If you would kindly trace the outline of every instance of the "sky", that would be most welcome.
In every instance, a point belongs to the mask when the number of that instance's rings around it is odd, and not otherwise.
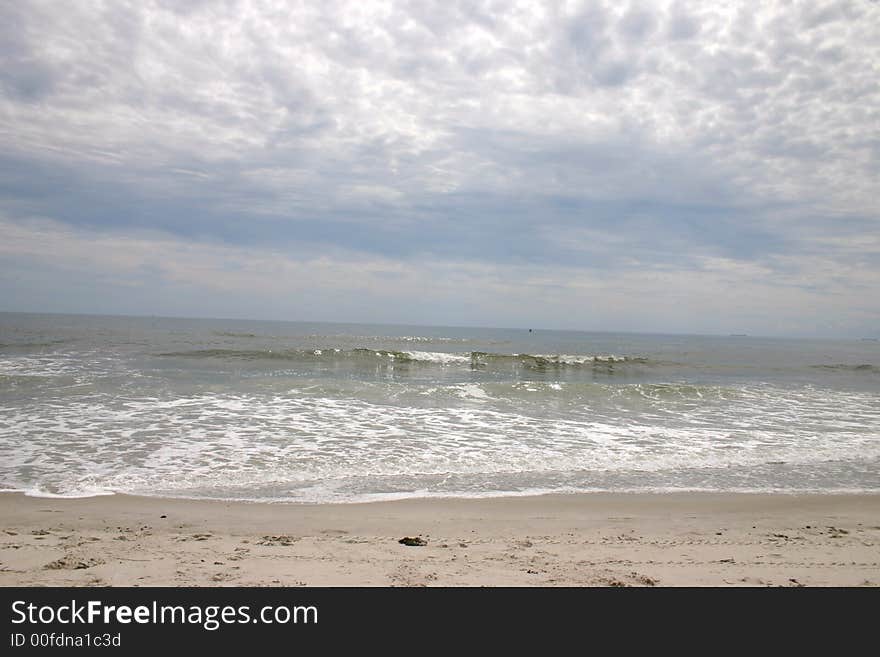
[[[694,333],[880,337],[880,4],[874,0],[658,2],[364,1],[157,0],[64,2],[0,1],[0,311],[63,312]]]

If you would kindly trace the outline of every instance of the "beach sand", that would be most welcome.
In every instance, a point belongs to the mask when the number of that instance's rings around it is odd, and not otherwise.
[[[686,493],[664,494],[588,494],[482,499],[424,499],[355,504],[308,505],[179,500],[118,495],[85,499],[52,499],[0,493],[0,585],[286,586],[880,586],[880,495],[775,495]],[[407,546],[397,542],[405,536],[423,538],[425,546]]]

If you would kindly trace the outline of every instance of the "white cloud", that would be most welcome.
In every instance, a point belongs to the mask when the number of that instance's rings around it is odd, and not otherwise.
[[[876,316],[878,301],[844,291],[876,282],[880,220],[880,44],[876,37],[880,5],[862,0],[834,2],[423,2],[227,2],[7,3],[0,10],[0,141],[7,174],[0,198],[10,231],[34,214],[48,216],[61,260],[74,263],[78,236],[88,234],[130,259],[124,269],[142,257],[167,279],[224,291],[276,284],[278,270],[309,279],[290,262],[320,272],[318,261],[301,260],[295,246],[348,255],[331,265],[343,272],[342,286],[388,285],[368,273],[373,262],[418,286],[439,273],[465,272],[471,296],[511,321],[526,322],[492,296],[518,303],[527,297],[497,280],[548,280],[552,289],[569,291],[602,278],[608,306],[627,307],[609,291],[629,299],[664,298],[659,282],[710,304],[713,285],[749,291],[729,320],[768,325],[762,314],[785,308],[790,322],[825,308],[850,317],[859,331]],[[138,248],[146,231],[163,231],[169,245]],[[378,236],[355,245],[351,225]],[[643,304],[626,312],[653,327]],[[216,269],[225,258],[238,262],[235,274]],[[42,262],[40,254],[19,252],[16,261]],[[123,266],[110,255],[99,262],[110,271]],[[565,296],[554,298],[556,316],[564,318]],[[186,264],[196,251],[207,265]],[[456,239],[470,245],[456,257]],[[787,297],[773,291],[782,279]]]
[[[50,284],[62,298],[85,288],[108,290],[111,297],[123,290],[135,310],[148,301],[154,314],[182,312],[177,299],[155,300],[156,293],[171,289],[182,289],[191,314],[246,318],[255,312],[269,318],[345,320],[352,308],[358,308],[364,321],[442,323],[488,325],[522,323],[522,308],[530,308],[531,316],[556,327],[639,331],[649,324],[653,330],[688,332],[720,332],[741,328],[769,334],[818,334],[859,329],[863,332],[880,323],[880,310],[861,310],[863,297],[880,284],[876,272],[818,257],[808,273],[796,266],[780,275],[789,263],[755,264],[723,258],[701,258],[698,272],[636,265],[621,273],[586,267],[481,264],[467,261],[430,260],[411,262],[364,256],[341,250],[331,253],[291,253],[272,249],[186,243],[158,233],[119,237],[67,228],[49,220],[0,221],[5,240],[0,245],[0,265],[27,263],[14,285],[36,299],[43,299]],[[55,279],[45,280],[34,263],[59,273]],[[105,312],[97,296],[87,310]],[[737,309],[740,325],[730,324],[730,308]],[[10,286],[0,281],[0,292]]]

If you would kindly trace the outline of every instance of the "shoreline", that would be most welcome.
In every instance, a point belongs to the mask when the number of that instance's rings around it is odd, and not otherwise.
[[[418,498],[350,503],[237,502],[114,495],[80,498],[47,498],[0,492],[0,586],[121,586],[675,586],[880,586],[880,494],[700,493],[581,493],[479,498]],[[398,543],[405,536],[422,538],[427,545],[414,547]]]
[[[609,490],[605,489],[585,490],[531,490],[522,492],[502,491],[478,494],[451,493],[409,494],[382,494],[361,498],[314,501],[285,498],[248,498],[171,495],[152,495],[103,489],[92,493],[75,494],[35,493],[30,489],[2,488],[0,496],[16,496],[38,500],[85,501],[113,497],[140,500],[164,500],[201,503],[241,505],[284,505],[296,507],[336,507],[407,502],[477,502],[503,499],[560,498],[585,496],[590,497],[659,497],[672,498],[676,496],[696,497],[700,496],[783,497],[796,497],[800,498],[880,496],[880,489],[809,489],[805,490],[789,489],[740,489],[730,490],[674,488]]]

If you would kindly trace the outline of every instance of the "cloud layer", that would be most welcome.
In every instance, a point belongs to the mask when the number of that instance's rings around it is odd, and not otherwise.
[[[758,3],[265,2],[228,0],[215,2],[7,3],[0,10],[0,186],[0,293],[6,309],[123,312],[639,330],[874,335],[880,332],[880,69],[880,4],[867,1]]]

